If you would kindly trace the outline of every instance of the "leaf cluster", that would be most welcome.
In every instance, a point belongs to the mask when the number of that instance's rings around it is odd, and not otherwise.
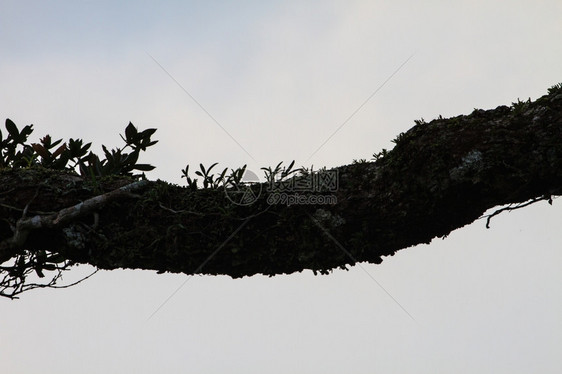
[[[231,169],[230,173],[227,176],[228,168],[223,169],[223,171],[217,175],[216,175],[210,171],[219,163],[215,163],[206,169],[201,163],[199,170],[195,171],[196,175],[202,178],[202,188],[205,189],[209,188],[214,189],[221,187],[235,187],[243,184],[242,180],[246,170],[247,164],[237,169]],[[197,190],[199,188],[197,178],[191,178],[189,175],[189,163],[182,171],[181,179],[185,177],[189,188],[193,191]]]
[[[522,114],[525,109],[528,108],[529,104],[531,103],[531,99],[529,98],[525,101],[521,101],[518,97],[517,102],[513,102],[511,106],[513,113],[517,115]]]
[[[551,95],[552,95],[558,92],[562,92],[562,83],[559,83],[554,85],[548,89],[548,94]]]
[[[65,288],[73,285],[59,286],[55,285],[62,277],[63,272],[70,269],[74,264],[70,261],[65,259],[61,254],[41,250],[36,252],[26,251],[18,255],[11,260],[11,264],[0,266],[0,275],[2,275],[0,283],[0,296],[17,299],[17,295],[29,290],[37,288]],[[54,272],[54,276],[49,281],[38,283],[30,280],[30,278],[45,278],[44,270]]]
[[[149,129],[140,131],[130,122],[125,130],[125,136],[121,136],[125,143],[123,147],[109,150],[106,146],[102,144],[103,158],[90,151],[91,143],[86,143],[81,139],[70,139],[63,144],[61,139],[53,141],[49,134],[40,139],[39,143],[28,143],[28,138],[33,131],[33,125],[28,125],[19,130],[15,123],[7,118],[5,125],[8,136],[4,139],[0,129],[0,168],[15,168],[30,167],[39,165],[46,168],[60,170],[72,170],[77,171],[86,178],[92,178],[113,175],[124,175],[138,177],[143,175],[134,175],[133,171],[149,171],[155,168],[151,165],[138,163],[140,152],[157,143],[151,137],[157,129]]]
[[[266,182],[272,186],[276,182],[281,181],[296,173],[302,173],[304,170],[304,168],[294,169],[295,160],[294,160],[286,167],[281,167],[282,162],[278,163],[276,167],[273,169],[270,167],[265,168],[264,166],[260,169],[264,171]]]
[[[211,170],[219,163],[215,163],[207,168],[202,164],[199,165],[199,170],[195,171],[195,175],[201,177],[202,185],[203,189],[211,188],[216,189],[220,187],[227,188],[233,187],[236,188],[246,183],[243,179],[246,171],[247,165],[235,169],[231,169],[228,173],[228,168],[224,168],[221,172],[215,175]],[[282,162],[278,163],[275,168],[269,167],[262,167],[266,182],[270,185],[283,180],[297,173],[306,174],[308,169],[302,168],[294,169],[294,160],[287,166],[282,166]],[[194,191],[199,188],[198,179],[189,177],[189,164],[182,171],[181,178],[185,178],[190,189]]]
[[[379,161],[377,160],[382,159],[384,158],[388,155],[389,151],[388,150],[383,148],[382,151],[378,152],[379,153],[374,153],[372,159],[375,161]]]

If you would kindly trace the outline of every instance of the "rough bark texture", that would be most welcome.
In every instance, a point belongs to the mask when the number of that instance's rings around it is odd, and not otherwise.
[[[134,191],[118,193],[82,211],[79,203],[130,184],[132,180],[125,178],[108,178],[95,183],[70,173],[36,168],[0,170],[0,264],[27,250],[55,252],[74,262],[92,264],[102,269],[137,268],[183,273],[224,274],[237,277],[259,273],[272,275],[309,269],[322,272],[360,262],[380,263],[383,256],[393,255],[397,250],[430,241],[472,222],[492,207],[562,194],[562,90],[558,89],[534,102],[519,103],[490,110],[476,110],[471,114],[419,124],[397,138],[395,148],[375,162],[360,162],[338,168],[338,187],[336,191],[301,192],[301,196],[333,194],[337,199],[337,204],[298,205],[269,204],[267,186],[253,185],[254,191],[262,190],[258,200],[246,206],[234,205],[222,190],[205,189],[196,191],[159,181],[151,181],[135,186]],[[69,219],[57,220],[62,210],[72,206],[77,213]]]

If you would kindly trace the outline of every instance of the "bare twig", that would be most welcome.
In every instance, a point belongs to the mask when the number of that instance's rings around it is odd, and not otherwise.
[[[534,198],[524,203],[520,203],[515,205],[510,204],[506,207],[499,209],[488,215],[484,216],[480,218],[487,218],[486,223],[486,228],[489,229],[490,227],[490,222],[493,217],[505,211],[510,211],[519,209],[530,205],[540,201],[547,200],[552,205],[552,196],[541,196],[543,197]]]

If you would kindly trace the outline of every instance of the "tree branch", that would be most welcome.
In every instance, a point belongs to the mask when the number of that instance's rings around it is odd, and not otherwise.
[[[88,263],[103,269],[136,268],[185,273],[224,274],[237,277],[259,273],[273,275],[310,269],[322,273],[359,262],[381,263],[383,256],[393,255],[396,251],[446,235],[482,216],[488,209],[508,204],[526,204],[562,193],[562,92],[559,88],[533,102],[522,102],[489,110],[476,110],[470,114],[418,124],[395,140],[396,147],[373,162],[358,162],[325,172],[337,176],[336,187],[323,185],[306,189],[326,176],[321,174],[300,175],[289,180],[289,189],[268,190],[268,185],[248,185],[248,196],[258,196],[251,204],[236,204],[223,189],[192,189],[157,181],[136,182],[125,178],[100,181],[101,189],[108,192],[95,197],[89,182],[79,177],[69,189],[68,176],[61,172],[26,169],[0,171],[0,210],[8,222],[17,222],[16,233],[11,232],[8,224],[0,225],[0,237],[12,236],[0,243],[0,263],[21,253],[48,250],[76,263]],[[15,210],[5,206],[19,208],[45,178],[50,179],[32,205],[35,211],[57,211],[52,215],[39,215],[29,218],[17,217]],[[87,217],[95,211],[100,215],[98,227],[85,229]],[[122,199],[134,190],[138,192],[137,199]]]
[[[7,239],[0,242],[0,254],[4,251],[16,249],[23,247],[30,231],[45,228],[55,229],[61,227],[70,222],[72,222],[92,213],[97,210],[101,210],[103,206],[110,202],[123,197],[138,197],[130,193],[133,191],[138,190],[144,187],[149,183],[145,180],[140,180],[101,195],[95,196],[68,208],[63,209],[56,213],[46,215],[38,214],[30,218],[26,218],[28,208],[32,201],[37,197],[39,190],[38,190],[30,203],[27,204],[23,211],[22,217],[17,221],[12,238]],[[11,256],[7,258],[0,257],[0,263],[9,260]]]

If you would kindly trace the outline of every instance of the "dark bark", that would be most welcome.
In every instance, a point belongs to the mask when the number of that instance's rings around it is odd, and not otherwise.
[[[533,199],[547,199],[562,192],[562,89],[552,89],[550,93],[533,102],[519,103],[490,110],[476,110],[471,114],[419,124],[397,138],[395,148],[374,162],[359,162],[337,168],[339,186],[330,185],[322,191],[301,191],[300,195],[306,197],[312,195],[335,196],[337,204],[295,205],[271,204],[269,186],[253,185],[253,191],[262,190],[258,200],[246,207],[232,203],[222,188],[193,190],[159,181],[148,181],[129,192],[113,193],[112,197],[62,220],[61,210],[132,183],[132,179],[113,177],[93,183],[71,173],[35,168],[0,171],[0,186],[0,264],[25,252],[45,251],[75,263],[88,263],[102,269],[137,268],[183,273],[224,274],[237,277],[259,273],[272,275],[309,269],[322,272],[360,262],[380,263],[384,256],[393,255],[397,250],[442,237],[482,216],[485,211],[499,205],[523,203]],[[21,217],[27,205],[26,217]]]

